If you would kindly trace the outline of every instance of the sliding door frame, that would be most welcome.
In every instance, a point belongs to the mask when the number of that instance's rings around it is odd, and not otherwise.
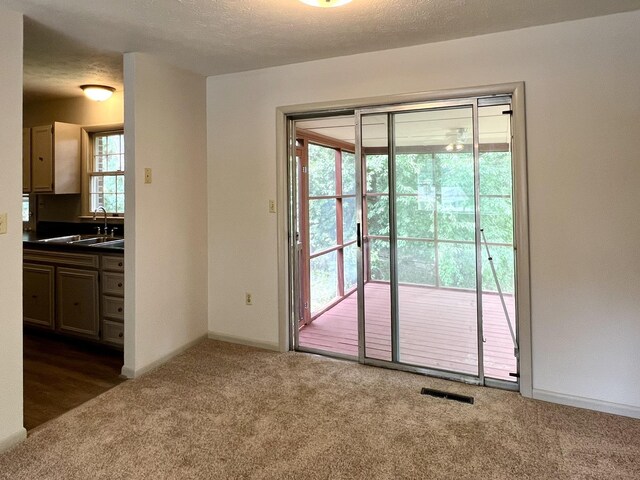
[[[519,390],[523,396],[532,397],[531,319],[530,308],[530,286],[526,141],[524,82],[512,83],[452,90],[406,94],[279,107],[276,113],[277,157],[277,182],[279,210],[278,219],[278,297],[280,316],[279,331],[280,350],[284,351],[296,348],[298,339],[292,319],[296,318],[297,301],[291,290],[297,279],[295,253],[296,212],[291,201],[296,196],[295,177],[295,141],[293,127],[294,120],[342,114],[353,114],[356,109],[373,109],[415,110],[415,104],[427,105],[445,100],[457,99],[468,104],[470,98],[512,96],[512,147],[513,185],[515,206],[514,245],[517,266],[516,275],[518,338],[520,348],[519,369],[520,375]],[[465,375],[398,364],[367,359],[368,364],[389,367],[472,383],[480,383],[479,379]],[[486,379],[484,385],[506,387],[500,380]],[[358,271],[362,277],[362,253],[360,249]],[[474,149],[477,149],[477,138],[474,138]],[[356,213],[361,220],[362,214],[361,210]],[[356,172],[357,178],[361,178],[361,172]],[[356,138],[356,147],[361,143]],[[358,127],[355,135],[359,135]]]

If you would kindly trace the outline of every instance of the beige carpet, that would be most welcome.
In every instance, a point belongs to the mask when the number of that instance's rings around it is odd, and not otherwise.
[[[207,340],[162,367],[134,381],[126,382],[36,430],[24,443],[0,456],[0,479],[188,479],[263,478],[464,479],[640,479],[640,421],[524,399],[517,394],[431,379],[425,377],[294,353],[281,354]],[[476,396],[475,406],[419,395],[423,385]]]

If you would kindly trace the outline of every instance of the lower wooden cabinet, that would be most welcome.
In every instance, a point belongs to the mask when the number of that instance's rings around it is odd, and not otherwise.
[[[98,272],[94,271],[65,268],[58,268],[56,281],[57,291],[56,297],[58,324],[58,329],[63,332],[75,334],[79,334],[98,339],[100,335],[99,310],[99,293]]]
[[[122,256],[119,257],[102,255],[101,260],[101,276],[102,282],[101,286],[102,300],[102,341],[115,346],[122,347],[124,343],[124,260]]]
[[[25,263],[23,269],[23,310],[24,322],[28,324],[54,329],[55,325],[54,308],[54,291],[55,271],[53,266],[45,265],[31,264]]]
[[[25,250],[23,268],[23,300],[24,324],[53,330],[59,333],[93,340],[122,349],[124,341],[124,259],[122,255],[63,252],[52,250]]]

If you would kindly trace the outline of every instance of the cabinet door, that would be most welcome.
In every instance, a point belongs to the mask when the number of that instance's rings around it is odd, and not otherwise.
[[[52,329],[54,328],[54,267],[52,266],[29,264],[24,264],[23,269],[23,318],[25,323],[33,325],[41,326]]]
[[[53,143],[52,126],[32,127],[31,134],[31,176],[32,192],[52,192],[54,179],[53,176],[53,152],[52,147]]]
[[[98,309],[99,299],[98,272],[94,271],[65,268],[57,268],[57,324],[58,330],[68,333],[84,335],[94,338],[99,338],[99,313]]]
[[[31,130],[28,128],[23,128],[23,193],[31,193]]]

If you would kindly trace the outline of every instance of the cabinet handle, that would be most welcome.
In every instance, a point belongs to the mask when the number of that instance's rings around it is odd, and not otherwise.
[[[77,306],[81,303],[79,302],[73,302],[75,303],[72,305]]]
[[[122,261],[121,263],[120,261],[118,264],[119,267],[122,267],[123,265]]]
[[[118,337],[121,338],[123,338],[123,332],[119,332],[119,333]]]
[[[44,161],[43,157],[38,157],[39,161]]]
[[[124,310],[122,309],[124,308],[120,307],[116,310],[120,313]]]
[[[122,282],[118,283],[118,287],[122,287],[124,285],[121,283]]]
[[[36,294],[32,295],[32,299],[33,297],[34,299],[38,297],[38,295],[34,295]]]

